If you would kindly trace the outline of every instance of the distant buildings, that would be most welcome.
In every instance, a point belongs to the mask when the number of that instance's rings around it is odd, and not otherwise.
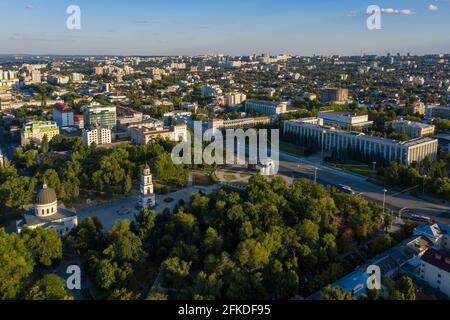
[[[332,103],[330,102],[339,103],[343,103],[347,102],[349,98],[348,89],[338,88],[324,88],[320,90],[320,101],[323,103]]]
[[[182,102],[178,107],[179,111],[180,110],[191,112],[196,112],[198,108],[198,104],[196,103]]]
[[[287,109],[287,103],[285,102],[275,102],[259,100],[246,100],[245,103],[245,110],[246,112],[250,111],[254,111],[259,113],[263,115],[271,116],[278,115],[286,113]]]
[[[8,87],[0,87],[0,111],[4,111],[10,109],[11,107],[12,95]]]
[[[116,115],[116,106],[88,106],[90,107],[85,107],[84,112],[84,127],[89,128],[93,124],[97,124],[103,127],[110,129],[115,129],[116,125],[117,116]]]
[[[60,133],[59,129],[57,125],[54,121],[32,121],[24,124],[21,131],[21,142],[22,146],[27,145],[33,142],[40,144],[45,135],[49,141],[55,136]]]
[[[230,106],[239,105],[244,102],[245,102],[247,98],[245,94],[237,93],[229,93],[224,95],[224,102],[225,106]]]
[[[58,202],[55,190],[48,187],[44,184],[42,190],[37,194],[36,201],[34,205],[34,210],[23,213],[23,219],[16,221],[16,231],[19,233],[26,227],[33,229],[40,227],[47,230],[53,229],[62,237],[68,233],[77,226],[78,222],[76,212],[68,210],[62,205],[58,206]]]
[[[269,117],[257,117],[255,118],[242,118],[230,120],[216,119],[211,119],[208,123],[208,129],[225,129],[250,128],[254,127],[258,125],[269,125],[273,120]]]
[[[414,114],[425,115],[425,106],[422,102],[418,101],[416,101],[414,102],[408,106],[408,113],[410,114]]]
[[[359,115],[355,113],[350,112],[332,111],[323,111],[318,113],[318,118],[322,118],[325,124],[330,125],[348,126],[365,128],[370,127],[373,123],[373,121],[369,121],[368,115]]]
[[[112,140],[112,138],[111,129],[99,126],[100,125],[93,125],[89,128],[84,128],[82,132],[83,141],[85,145],[89,147],[94,143],[97,145],[100,145],[111,144]]]
[[[375,156],[383,158],[387,162],[396,161],[408,165],[414,162],[422,161],[425,157],[429,156],[432,160],[436,160],[438,148],[438,140],[427,138],[416,139],[404,142],[366,135],[362,133],[346,131],[330,127],[307,123],[300,121],[286,121],[284,124],[284,133],[317,140],[322,150],[348,150],[348,148],[352,148],[369,157]]]
[[[69,127],[71,127],[75,125],[74,120],[74,113],[72,109],[68,106],[67,105],[58,103],[54,105],[53,114],[53,118],[54,120],[60,128]]]
[[[222,94],[222,90],[221,90],[220,86],[216,85],[204,85],[206,86],[202,86],[201,93],[202,97],[214,97]]]
[[[429,118],[438,118],[449,119],[450,121],[450,106],[436,105],[431,105],[426,107],[426,116]]]
[[[143,126],[138,128],[130,128],[131,142],[137,144],[148,144],[158,138],[167,139],[171,141],[187,141],[187,125],[176,125],[171,127],[154,127],[152,128]]]
[[[393,127],[395,131],[400,133],[402,132],[406,133],[409,137],[413,138],[417,138],[426,136],[430,136],[434,134],[435,132],[435,126],[417,122],[407,121],[402,120],[398,120],[390,123]]]
[[[72,73],[70,76],[70,80],[75,83],[83,81],[84,77],[84,75],[80,73]]]

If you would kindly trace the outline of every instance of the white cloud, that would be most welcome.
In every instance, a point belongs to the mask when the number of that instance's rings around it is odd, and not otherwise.
[[[415,14],[415,11],[411,9],[401,9],[387,8],[383,8],[381,9],[382,13],[387,14],[393,14],[410,15]]]
[[[438,11],[439,9],[437,5],[430,4],[428,8],[430,11]]]

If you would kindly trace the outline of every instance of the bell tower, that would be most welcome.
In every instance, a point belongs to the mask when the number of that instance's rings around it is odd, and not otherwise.
[[[141,208],[150,208],[155,206],[156,205],[156,201],[154,192],[154,188],[152,180],[152,176],[149,165],[147,163],[141,176],[140,189],[140,204]]]

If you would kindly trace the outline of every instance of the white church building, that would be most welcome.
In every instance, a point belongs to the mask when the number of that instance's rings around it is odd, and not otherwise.
[[[60,236],[63,236],[70,232],[78,223],[76,212],[67,209],[62,205],[58,205],[56,193],[54,189],[48,187],[44,183],[42,190],[37,195],[33,210],[23,213],[23,219],[16,221],[16,229],[19,234],[25,226],[26,227],[33,229],[40,227],[44,229],[55,229]]]
[[[152,180],[152,176],[149,165],[147,163],[141,176],[140,191],[140,195],[139,206],[142,208],[152,208],[156,206],[156,200],[154,192],[154,188]]]

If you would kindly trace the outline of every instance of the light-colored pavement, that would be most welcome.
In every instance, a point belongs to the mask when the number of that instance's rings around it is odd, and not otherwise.
[[[97,217],[103,225],[105,231],[109,231],[117,220],[126,220],[134,221],[134,215],[139,212],[138,202],[138,198],[135,194],[127,198],[117,200],[113,200],[107,203],[102,204],[81,210],[77,212],[79,222],[81,222],[88,217],[93,216]],[[165,195],[156,195],[157,206],[155,209],[156,213],[162,213],[166,208],[172,211],[179,200],[189,201],[192,195],[202,190],[205,194],[209,194],[220,188],[220,185],[205,186],[190,186],[173,193]],[[172,202],[165,202],[164,199],[172,198]]]

